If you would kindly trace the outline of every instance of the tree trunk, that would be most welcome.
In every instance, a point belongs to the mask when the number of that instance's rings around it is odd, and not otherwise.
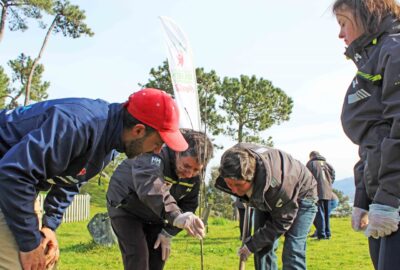
[[[241,124],[239,124],[238,131],[238,143],[241,143],[243,139],[243,125]]]
[[[24,106],[28,105],[30,101],[30,92],[31,84],[34,72],[42,56],[42,54],[46,46],[51,33],[55,26],[59,15],[56,15],[51,25],[48,30],[37,58],[34,59],[29,75],[26,85],[25,92],[25,97]]]
[[[2,8],[1,18],[0,25],[0,44],[3,38],[5,26],[7,14],[7,7],[8,7],[7,3],[3,3],[1,4]]]

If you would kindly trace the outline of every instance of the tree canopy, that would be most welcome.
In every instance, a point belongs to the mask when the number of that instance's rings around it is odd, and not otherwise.
[[[4,69],[0,66],[0,108],[14,108],[21,105],[19,102],[19,98],[25,94],[25,86],[33,63],[32,59],[24,54],[20,54],[15,60],[9,60],[8,65],[12,71],[12,76],[11,83],[9,77],[5,74]],[[39,63],[33,74],[32,79],[32,84],[30,94],[30,99],[34,101],[41,101],[47,99],[48,96],[47,91],[50,85],[50,83],[46,81],[42,81],[42,75],[44,71],[44,66]]]
[[[60,1],[55,1],[52,10],[53,15],[54,13],[54,18],[51,24],[48,29],[41,48],[37,57],[33,61],[26,85],[25,92],[25,100],[24,104],[27,105],[29,101],[32,80],[35,71],[44,51],[50,36],[51,32],[57,33],[61,32],[65,36],[74,38],[78,38],[82,35],[94,36],[94,34],[90,28],[83,22],[86,18],[84,11],[79,9],[79,6],[75,5],[71,5],[68,0],[58,0]]]
[[[10,31],[15,31],[19,30],[24,31],[28,28],[28,24],[27,19],[30,18],[34,19],[39,20],[39,24],[43,29],[45,26],[41,20],[43,11],[47,12],[47,13],[51,12],[53,1],[51,0],[0,0],[1,13],[0,24],[0,42],[2,41],[4,34],[6,22],[10,23],[8,24]]]
[[[268,144],[272,143],[264,139],[259,136],[259,132],[266,130],[275,124],[279,124],[283,121],[287,121],[292,111],[293,103],[292,99],[281,89],[273,86],[271,82],[262,78],[258,79],[254,75],[250,77],[242,74],[239,78],[233,78],[225,77],[219,88],[218,93],[222,98],[220,108],[225,111],[225,116],[229,124],[225,130],[225,134],[232,136],[237,142],[254,142]]]

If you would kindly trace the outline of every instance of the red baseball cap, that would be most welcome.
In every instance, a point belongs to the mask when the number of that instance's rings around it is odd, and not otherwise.
[[[124,104],[130,114],[138,120],[147,125],[157,130],[157,131],[164,142],[174,151],[184,151],[188,148],[188,144],[182,135],[179,129],[179,110],[177,105],[169,94],[162,90],[151,88],[145,88],[130,95],[129,100]]]

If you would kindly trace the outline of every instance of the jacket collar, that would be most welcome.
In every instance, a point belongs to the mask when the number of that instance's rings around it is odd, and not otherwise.
[[[345,55],[351,59],[356,62],[356,55],[362,52],[367,46],[373,45],[373,41],[376,39],[380,39],[384,34],[396,33],[400,31],[400,24],[397,18],[389,15],[385,17],[379,27],[378,31],[374,33],[370,34],[364,34],[352,42],[346,50]]]
[[[109,109],[107,122],[105,127],[105,131],[102,139],[105,143],[106,153],[114,149],[121,153],[124,151],[124,146],[122,141],[123,123],[123,111],[122,113],[123,108],[122,104],[117,103],[109,104]]]

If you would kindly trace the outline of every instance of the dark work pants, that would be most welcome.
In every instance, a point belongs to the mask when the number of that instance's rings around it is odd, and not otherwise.
[[[314,222],[314,224],[317,230],[317,237],[320,239],[330,238],[331,237],[330,224],[330,205],[329,200],[319,200],[318,203],[318,209]]]
[[[117,236],[125,270],[159,270],[163,269],[165,263],[162,259],[161,254],[161,245],[156,249],[153,248],[159,234],[163,226],[159,224],[147,224],[135,219],[130,216],[122,216],[120,217],[111,218],[111,223],[114,231]]]
[[[400,269],[400,233],[398,229],[397,231],[386,237],[375,239],[369,236],[369,249],[371,258],[374,266],[376,270],[396,270]]]

